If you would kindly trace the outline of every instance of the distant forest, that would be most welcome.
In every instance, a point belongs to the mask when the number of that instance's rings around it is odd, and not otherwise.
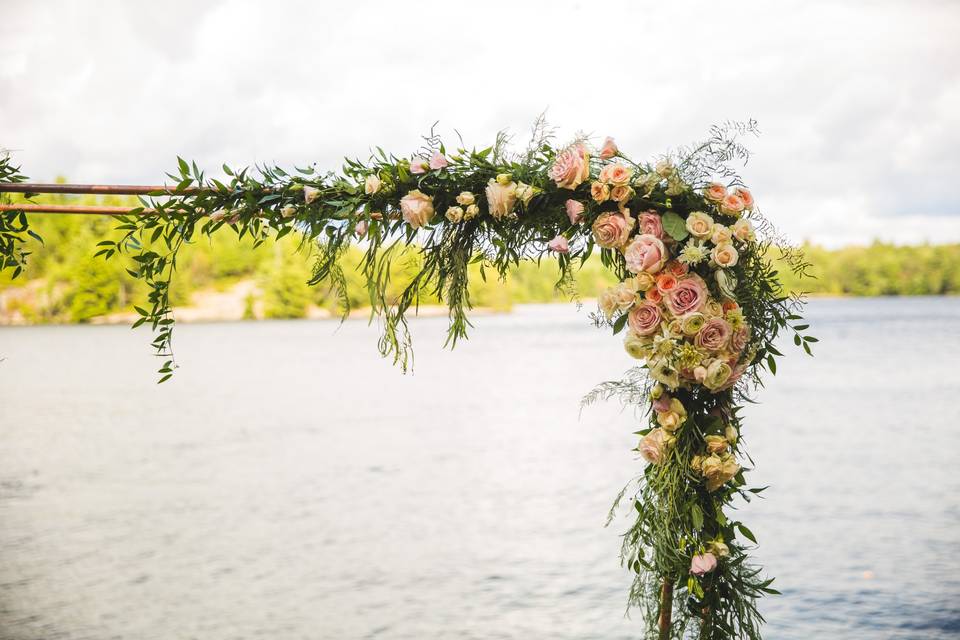
[[[113,219],[89,216],[33,216],[32,225],[45,241],[44,245],[34,244],[26,272],[12,283],[7,275],[0,277],[0,320],[9,322],[12,316],[29,323],[82,322],[107,314],[130,311],[132,303],[144,296],[138,284],[125,273],[123,263],[92,258],[92,246],[112,233]],[[313,305],[336,312],[338,302],[326,286],[307,287],[312,263],[308,256],[296,252],[297,240],[288,236],[277,244],[266,244],[253,251],[248,241],[239,242],[228,234],[220,234],[209,242],[206,238],[185,249],[173,292],[176,305],[188,305],[195,291],[223,291],[244,280],[256,283],[248,305],[259,308],[259,317],[278,318],[304,317]],[[812,245],[804,248],[814,279],[799,280],[785,267],[779,271],[788,289],[806,291],[814,295],[878,296],[891,295],[939,295],[960,293],[960,245],[895,246],[876,242],[869,246],[829,250]],[[472,300],[476,306],[503,310],[520,303],[561,301],[570,297],[554,289],[558,271],[547,262],[539,267],[528,262],[518,267],[505,284],[489,273],[485,282],[478,271],[472,281]],[[613,281],[597,260],[590,260],[577,274],[575,292],[582,298],[592,298]],[[368,295],[359,274],[347,271],[348,289],[351,305],[362,308]],[[405,280],[401,271],[394,279],[399,290]],[[118,198],[98,200],[106,204],[127,203]]]

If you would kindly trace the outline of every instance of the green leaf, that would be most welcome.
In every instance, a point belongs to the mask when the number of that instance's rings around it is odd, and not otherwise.
[[[776,375],[776,363],[774,358],[772,355],[768,355],[767,360],[767,364],[771,374]]]
[[[698,531],[702,530],[704,521],[704,515],[702,510],[699,505],[693,504],[690,510],[694,528],[697,532]]]
[[[751,541],[756,544],[757,540],[753,533],[746,526],[741,523],[737,523],[736,525],[741,534],[745,537]]]
[[[662,224],[663,228],[675,241],[681,241],[687,237],[688,233],[685,221],[676,213],[671,211],[662,216]]]
[[[614,322],[613,329],[613,334],[615,335],[623,330],[627,322],[628,318],[628,314],[623,314]]]

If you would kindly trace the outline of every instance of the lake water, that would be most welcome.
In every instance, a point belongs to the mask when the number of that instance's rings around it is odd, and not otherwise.
[[[643,465],[630,453],[637,418],[612,403],[578,412],[579,398],[599,381],[615,378],[631,365],[618,340],[590,326],[585,312],[563,306],[521,307],[514,314],[478,317],[470,339],[451,353],[442,351],[443,318],[415,322],[416,372],[406,377],[376,354],[376,329],[361,322],[272,322],[181,326],[175,343],[182,367],[172,381],[157,387],[147,333],[122,327],[0,328],[0,511],[0,636],[3,640],[461,638],[638,638],[640,621],[623,617],[629,575],[618,565],[618,535],[628,520],[602,527],[612,498]],[[764,600],[768,639],[938,639],[960,637],[960,298],[814,300],[807,313],[821,342],[813,360],[793,348],[757,404],[747,409],[744,434],[758,466],[751,481],[773,487],[743,515],[761,542],[756,554],[785,595]]]

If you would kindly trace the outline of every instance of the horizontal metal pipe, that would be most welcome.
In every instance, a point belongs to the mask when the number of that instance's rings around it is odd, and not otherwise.
[[[186,194],[211,190],[206,188],[190,187],[178,190],[174,187],[162,185],[114,185],[80,184],[34,183],[1,183],[0,192],[48,194],[84,194],[107,195],[148,195],[154,193],[165,193]]]
[[[24,204],[0,204],[0,212],[17,212],[21,211],[31,214],[80,214],[103,215],[127,215],[134,209],[130,207],[114,206],[99,206]],[[139,215],[153,213],[154,209],[143,209]]]

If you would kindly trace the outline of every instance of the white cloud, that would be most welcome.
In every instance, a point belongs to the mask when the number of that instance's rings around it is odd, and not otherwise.
[[[178,153],[214,170],[223,162],[319,163],[335,170],[343,155],[362,156],[376,144],[402,155],[419,146],[419,136],[437,119],[447,134],[458,128],[469,144],[486,145],[505,126],[521,135],[543,108],[567,137],[578,130],[616,136],[621,147],[642,158],[701,137],[711,123],[757,117],[764,135],[752,144],[756,156],[743,172],[767,214],[788,235],[832,245],[880,238],[904,241],[960,241],[960,201],[954,179],[960,172],[960,50],[960,5],[950,2],[754,2],[650,3],[490,2],[479,4],[428,2],[185,2],[157,4],[148,2],[7,2],[0,26],[0,143],[13,149],[28,175],[45,180],[61,174],[77,181],[158,182]]]

